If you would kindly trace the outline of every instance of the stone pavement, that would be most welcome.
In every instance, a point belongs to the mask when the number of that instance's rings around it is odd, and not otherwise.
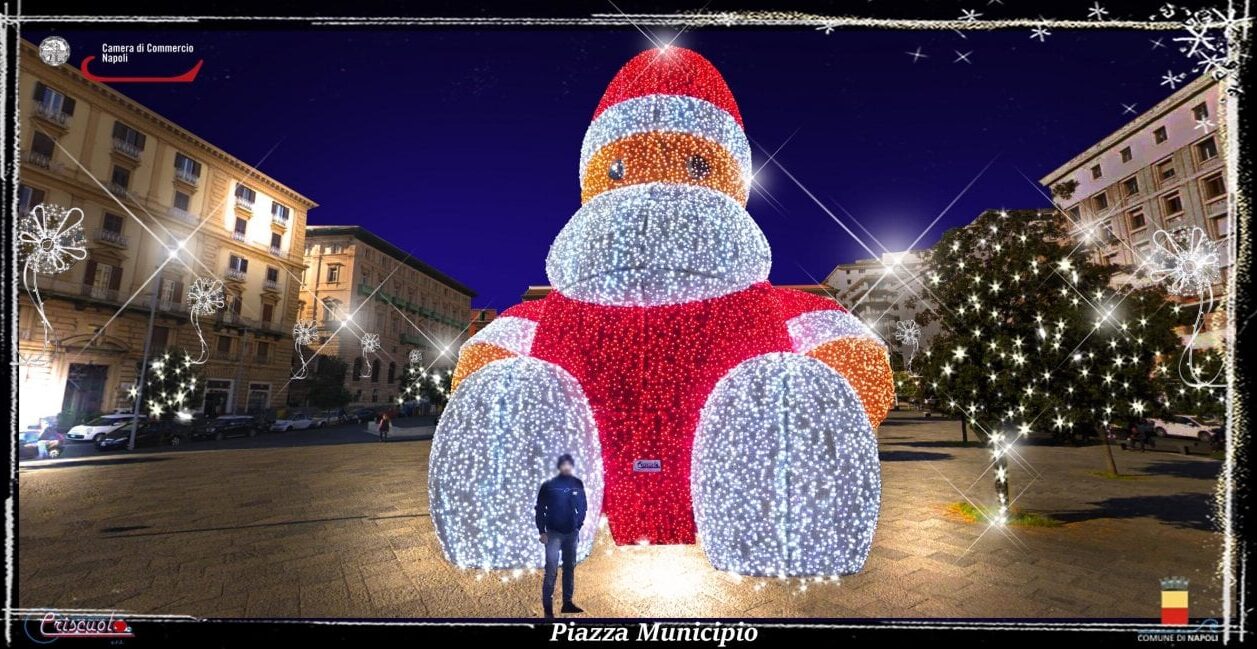
[[[522,617],[538,614],[539,574],[459,571],[443,561],[427,511],[426,476],[429,441],[370,442],[168,451],[81,458],[21,470],[19,478],[18,608],[114,609],[126,612],[235,617]],[[1106,479],[1092,473],[1104,467],[1103,447],[1023,446],[1020,454],[1032,468],[1013,467],[1010,480],[1019,507],[1057,516],[1064,524],[1053,528],[1011,528],[1010,535],[953,517],[945,511],[965,491],[980,505],[994,500],[985,449],[959,447],[957,422],[892,418],[879,431],[883,473],[883,503],[873,551],[862,573],[831,582],[741,578],[712,570],[697,546],[613,547],[604,532],[589,559],[578,567],[577,601],[593,616],[885,618],[1100,617],[1158,617],[1160,578],[1173,575],[1189,577],[1193,618],[1220,614],[1220,581],[1214,576],[1220,545],[1209,516],[1219,462],[1207,458],[1115,451],[1128,479]]]

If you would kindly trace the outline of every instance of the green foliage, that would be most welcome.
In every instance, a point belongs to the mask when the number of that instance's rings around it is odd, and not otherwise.
[[[915,403],[919,398],[920,394],[919,385],[919,379],[911,373],[905,370],[894,371],[893,377],[897,399],[902,402],[911,402]]]
[[[332,356],[319,356],[314,365],[313,370],[305,380],[307,390],[306,399],[309,405],[322,409],[331,409],[342,408],[352,400],[352,395],[345,385],[347,365],[343,360]]]
[[[1183,347],[1173,330],[1183,318],[1158,289],[1115,290],[1108,287],[1117,268],[1092,263],[1089,249],[1074,247],[1064,216],[1036,210],[986,211],[970,226],[949,230],[934,249],[927,275],[928,286],[938,301],[935,313],[942,331],[916,362],[925,395],[936,398],[941,409],[958,414],[985,434],[998,429],[1008,432],[1047,431],[1058,437],[1103,434],[1108,425],[1164,413],[1157,381]]]

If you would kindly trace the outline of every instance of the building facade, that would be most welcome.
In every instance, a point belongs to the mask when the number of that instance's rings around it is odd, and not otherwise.
[[[1221,294],[1231,271],[1232,218],[1229,206],[1224,150],[1217,127],[1222,121],[1219,83],[1208,77],[1200,77],[1042,178],[1040,183],[1052,190],[1053,200],[1069,219],[1075,234],[1091,243],[1097,261],[1124,268],[1113,280],[1117,285],[1144,285],[1148,280],[1136,272],[1153,251],[1153,236],[1159,229],[1168,232],[1199,227],[1217,244],[1223,273],[1214,292]]]
[[[442,370],[452,370],[460,344],[466,339],[473,290],[360,226],[311,226],[306,229],[304,284],[306,288],[299,307],[302,320],[312,320],[319,325],[321,337],[311,351],[340,358],[350,367],[346,382],[354,404],[394,403],[404,385],[402,375],[413,350],[419,353],[422,366]],[[377,334],[380,343],[378,351],[364,353],[362,341],[367,334]]]
[[[86,79],[72,66],[49,67],[41,62],[34,45],[22,41],[17,104],[20,117],[18,216],[26,219],[39,204],[81,209],[87,255],[62,272],[33,275],[51,329],[47,341],[31,290],[18,291],[19,417],[25,421],[66,411],[79,417],[131,406],[130,392],[137,382],[151,311],[155,313],[151,349],[185,350],[197,358],[202,344],[189,318],[189,289],[199,277],[223,282],[225,308],[199,319],[209,361],[202,365],[204,408],[210,414],[267,410],[277,405],[290,373],[291,330],[296,316],[306,214],[316,203],[107,86]]]
[[[498,313],[498,309],[488,308],[472,308],[470,312],[469,325],[466,336],[469,338],[485,327],[497,317]]]
[[[828,275],[824,283],[831,288],[837,300],[873,329],[887,343],[891,350],[906,354],[912,353],[902,347],[895,338],[897,322],[910,320],[916,321],[920,327],[918,349],[925,350],[940,328],[937,316],[928,324],[920,324],[926,318],[922,314],[935,310],[926,282],[928,250],[912,250],[907,252],[886,253],[877,259],[861,259],[852,263],[840,264]]]

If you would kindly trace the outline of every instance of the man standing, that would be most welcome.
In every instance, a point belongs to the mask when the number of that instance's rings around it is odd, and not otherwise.
[[[558,475],[542,484],[538,494],[535,511],[540,542],[545,546],[545,569],[542,592],[543,609],[546,618],[553,618],[552,601],[559,560],[561,555],[563,570],[563,613],[583,613],[572,601],[574,586],[574,568],[576,560],[577,541],[587,510],[586,495],[582,481],[573,475],[574,461],[570,454],[562,454],[557,461]]]

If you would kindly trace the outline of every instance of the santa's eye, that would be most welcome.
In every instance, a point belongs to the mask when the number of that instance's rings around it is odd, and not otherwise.
[[[687,168],[692,179],[699,180],[706,178],[711,173],[711,167],[709,162],[702,156],[697,154],[690,157],[687,162]]]
[[[622,159],[615,159],[610,165],[608,171],[608,176],[613,180],[620,180],[624,178],[625,172],[625,166]]]

